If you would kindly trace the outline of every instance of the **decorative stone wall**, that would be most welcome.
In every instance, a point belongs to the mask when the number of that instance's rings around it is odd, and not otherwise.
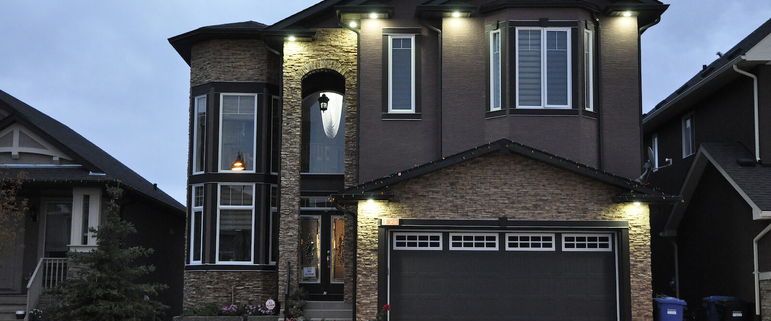
[[[280,192],[281,198],[279,244],[279,294],[286,292],[287,278],[290,274],[292,282],[290,292],[296,287],[299,275],[297,267],[298,253],[300,182],[301,130],[302,79],[311,72],[319,70],[332,70],[341,74],[345,79],[345,100],[347,107],[345,115],[345,184],[349,186],[355,184],[357,180],[358,157],[357,138],[358,134],[357,61],[357,36],[354,32],[344,29],[318,29],[314,40],[308,41],[285,42],[283,68],[283,105]],[[353,270],[347,269],[348,277],[345,284],[345,298],[349,303],[352,298],[352,290]],[[350,249],[349,242],[343,246]],[[349,237],[348,241],[352,242],[353,237]]]
[[[277,273],[273,271],[224,271],[186,270],[184,274],[184,286],[185,290],[183,304],[184,310],[201,304],[214,303],[220,305],[231,303],[261,303],[270,298],[276,299],[277,289]]]
[[[220,81],[225,82],[258,82],[278,84],[278,69],[280,68],[278,58],[273,53],[269,52],[264,42],[257,39],[215,39],[201,42],[194,45],[191,49],[191,87],[207,83]]]
[[[391,187],[397,201],[388,202],[382,201],[361,201],[358,206],[357,270],[356,301],[357,320],[374,320],[378,307],[378,218],[392,217],[399,218],[442,219],[496,219],[504,217],[514,220],[598,221],[628,221],[629,227],[632,321],[652,321],[652,302],[649,211],[647,205],[617,204],[612,201],[612,197],[622,191],[616,188],[586,177],[517,155],[493,155],[473,159]]]
[[[760,297],[761,313],[762,321],[771,321],[771,279],[760,280]]]

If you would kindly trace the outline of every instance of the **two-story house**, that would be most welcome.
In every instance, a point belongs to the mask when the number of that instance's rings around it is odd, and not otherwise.
[[[714,295],[733,296],[755,304],[755,314],[766,320],[771,317],[771,237],[767,235],[771,227],[771,121],[771,19],[754,31],[701,70],[644,116],[643,125],[646,145],[650,148],[654,170],[650,182],[663,191],[681,195],[682,201],[673,206],[658,206],[653,214],[654,250],[654,287],[656,292],[683,297],[694,308],[700,307],[702,298]]]
[[[545,320],[652,320],[648,204],[673,200],[633,181],[641,172],[640,35],[656,23],[667,6],[655,0],[627,1],[381,1],[325,0],[270,26],[251,21],[204,27],[170,38],[170,43],[191,67],[188,237],[184,297],[185,307],[279,299],[299,288],[308,292],[307,318],[372,320],[386,303],[390,320],[444,320],[515,319],[527,316]]]
[[[135,225],[137,233],[131,236],[130,244],[154,249],[155,253],[145,262],[154,265],[156,269],[148,278],[152,281],[168,285],[168,289],[161,292],[157,299],[170,307],[165,319],[181,312],[182,281],[185,207],[141,176],[64,124],[0,90],[0,182],[21,182],[15,207],[18,210],[25,199],[27,210],[17,214],[1,213],[5,238],[0,250],[0,320],[16,320],[14,313],[57,303],[45,292],[54,288],[72,273],[67,259],[68,253],[90,251],[98,246],[95,234],[90,229],[99,228],[108,199],[107,186],[120,186],[124,191],[120,216]]]

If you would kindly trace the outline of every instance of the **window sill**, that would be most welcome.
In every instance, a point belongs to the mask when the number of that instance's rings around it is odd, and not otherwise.
[[[264,264],[232,265],[234,264],[210,264],[188,264],[185,266],[185,270],[194,271],[210,271],[214,270],[225,271],[242,271],[246,270],[251,271],[276,271],[277,269],[276,265]]]
[[[422,119],[422,114],[420,113],[383,113],[382,115],[382,119],[385,120],[418,120]]]
[[[595,119],[599,117],[599,116],[598,112],[594,111],[583,110],[582,113],[582,115],[587,116],[585,117],[595,118]]]
[[[486,111],[485,116],[486,119],[498,118],[506,115],[506,110],[502,109],[501,110],[491,111]]]
[[[556,108],[510,108],[510,114],[517,115],[544,115],[555,116],[574,115],[578,115],[579,113],[578,109]]]

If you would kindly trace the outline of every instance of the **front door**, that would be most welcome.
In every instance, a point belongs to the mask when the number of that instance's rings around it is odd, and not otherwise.
[[[67,245],[70,243],[72,208],[72,202],[69,200],[63,200],[59,201],[49,201],[44,203],[45,217],[45,226],[44,257],[61,258],[66,257],[69,250]],[[78,222],[84,225],[84,229],[87,231],[88,222]]]
[[[343,300],[343,286],[345,274],[344,262],[343,243],[345,236],[345,222],[343,216],[338,211],[313,211],[303,210],[300,219],[300,229],[299,248],[300,254],[299,271],[301,287],[306,290],[310,300]]]

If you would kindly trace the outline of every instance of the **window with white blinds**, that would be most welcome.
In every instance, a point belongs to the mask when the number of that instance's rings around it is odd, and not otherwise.
[[[571,95],[570,28],[517,27],[516,32],[516,92],[517,108],[571,108]]]

